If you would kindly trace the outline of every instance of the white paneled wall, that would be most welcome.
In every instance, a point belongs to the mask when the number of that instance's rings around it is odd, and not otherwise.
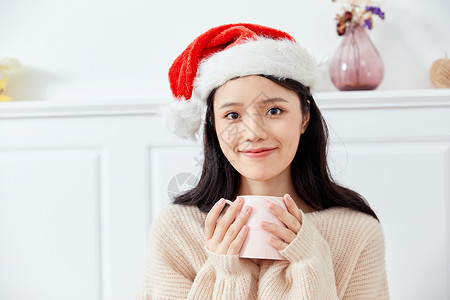
[[[99,300],[132,299],[143,282],[147,233],[152,219],[165,207],[176,193],[195,184],[201,171],[202,151],[200,145],[183,141],[168,132],[161,123],[158,104],[169,101],[145,101],[126,100],[98,102],[20,102],[0,104],[0,299],[95,299]],[[332,172],[338,181],[356,190],[366,197],[380,218],[385,232],[387,269],[392,299],[449,299],[450,265],[450,90],[423,91],[323,93],[317,95],[316,99],[329,125],[331,137],[330,160]]]
[[[0,235],[1,239],[0,262],[1,266],[0,299],[58,299],[64,290],[71,291],[73,299],[98,299],[100,294],[101,272],[99,259],[101,254],[99,241],[100,233],[99,215],[100,207],[98,190],[99,184],[99,160],[101,149],[89,149],[77,148],[67,149],[23,147],[9,150],[2,149],[0,156]],[[73,283],[77,283],[77,289],[73,289]]]
[[[150,182],[151,171],[159,161],[152,159],[154,147],[165,145],[178,146],[183,145],[162,130],[156,106],[151,103],[126,103],[122,105],[109,102],[96,104],[86,102],[73,105],[64,103],[58,107],[37,103],[14,103],[1,107],[0,132],[0,299],[129,299],[142,283],[146,235],[150,222],[150,198],[157,203],[168,200],[150,197],[150,190],[158,180],[158,175],[153,174],[154,182]]]

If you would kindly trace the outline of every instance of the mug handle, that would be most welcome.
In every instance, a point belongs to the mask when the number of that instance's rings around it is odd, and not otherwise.
[[[224,198],[225,204],[227,204],[231,206],[233,203],[233,201],[225,199]],[[220,214],[220,216],[222,216],[224,212],[224,210],[222,210]]]
[[[234,202],[233,201],[224,199],[225,203],[231,206]],[[241,197],[238,196],[235,201],[239,198]]]
[[[224,199],[225,203],[231,206],[233,203],[233,201]]]

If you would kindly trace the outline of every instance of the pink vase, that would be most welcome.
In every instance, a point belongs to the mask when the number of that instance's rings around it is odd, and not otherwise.
[[[372,90],[378,87],[382,80],[384,75],[384,65],[381,57],[364,29],[359,23],[355,23],[347,28],[343,41],[337,50],[330,64],[330,76],[333,83],[340,91],[358,90]]]

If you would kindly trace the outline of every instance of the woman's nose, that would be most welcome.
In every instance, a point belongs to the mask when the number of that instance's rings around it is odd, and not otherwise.
[[[244,133],[245,137],[245,140],[250,141],[255,141],[261,139],[266,139],[267,135],[266,124],[264,123],[264,119],[262,115],[261,116],[259,112],[251,112],[253,113],[248,113],[245,120],[244,125],[246,129]]]

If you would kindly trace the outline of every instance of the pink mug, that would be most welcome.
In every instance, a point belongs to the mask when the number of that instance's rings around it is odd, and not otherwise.
[[[283,199],[283,197],[267,196],[253,195],[244,195],[240,196],[237,196],[243,199],[244,203],[241,210],[248,206],[252,207],[252,211],[246,225],[248,226],[249,230],[246,238],[240,252],[240,257],[243,258],[269,259],[278,260],[285,260],[285,258],[280,254],[278,250],[271,246],[268,241],[269,237],[279,238],[272,234],[262,229],[261,226],[262,221],[278,224],[286,227],[277,217],[270,212],[268,205],[269,202],[271,202],[285,209],[286,209]],[[227,204],[232,204],[232,201],[226,200]]]

